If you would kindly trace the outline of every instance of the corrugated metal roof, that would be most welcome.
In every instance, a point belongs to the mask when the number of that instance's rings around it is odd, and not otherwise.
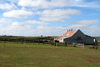
[[[55,39],[60,39],[63,38],[61,39],[68,38],[74,35],[78,30],[74,30],[66,32],[63,36],[56,37]]]

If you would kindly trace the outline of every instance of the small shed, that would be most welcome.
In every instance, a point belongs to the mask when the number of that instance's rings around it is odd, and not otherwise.
[[[95,38],[84,34],[82,31],[78,30],[71,30],[67,31],[63,36],[60,36],[53,39],[62,43],[68,44],[79,43],[89,45],[95,44],[94,38],[95,40]]]

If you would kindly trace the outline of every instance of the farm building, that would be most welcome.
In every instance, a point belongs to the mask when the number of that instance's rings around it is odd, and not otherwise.
[[[90,45],[91,43],[91,45],[94,44],[95,44],[96,40],[95,38],[84,34],[84,33],[79,30],[71,30],[67,31],[63,36],[61,36],[54,38],[54,41],[56,41],[67,44],[79,43],[84,44]]]

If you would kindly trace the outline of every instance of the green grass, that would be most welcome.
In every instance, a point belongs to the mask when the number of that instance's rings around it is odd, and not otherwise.
[[[100,67],[100,50],[93,49],[89,49],[88,47],[83,48],[67,47],[61,46],[57,47],[46,44],[41,44],[25,43],[18,43],[10,42],[8,43],[0,42],[0,67]]]

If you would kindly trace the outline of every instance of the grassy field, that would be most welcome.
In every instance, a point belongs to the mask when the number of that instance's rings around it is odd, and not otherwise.
[[[24,43],[16,43],[10,42],[8,43],[0,42],[0,67],[100,67],[100,50],[98,49],[99,50],[93,49],[89,49],[89,47],[82,48],[68,47],[61,46],[57,47],[46,44],[40,44]]]

